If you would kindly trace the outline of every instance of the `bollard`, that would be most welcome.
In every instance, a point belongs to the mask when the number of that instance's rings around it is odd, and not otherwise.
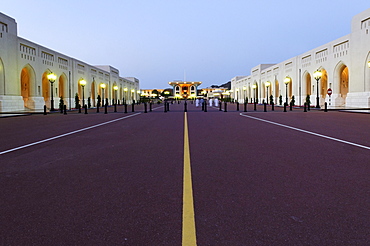
[[[87,109],[87,105],[85,103],[84,107],[85,111],[85,114],[88,114]]]
[[[81,106],[82,105],[78,104],[78,113],[81,113]]]
[[[95,112],[99,113],[99,103],[97,106],[97,111]]]
[[[64,115],[67,115],[67,106],[66,105],[62,106],[64,107]]]
[[[107,110],[108,104],[105,104],[105,112],[103,113],[107,114]]]
[[[267,112],[267,105],[268,104],[264,103],[264,112]]]
[[[64,106],[65,105],[61,105],[60,109],[60,113],[63,114]]]
[[[327,106],[327,102],[325,102],[324,112],[328,112]]]
[[[307,104],[307,110],[310,111],[310,104]]]
[[[204,102],[205,106],[204,107],[204,112],[207,112],[207,102],[205,100],[205,104]]]
[[[290,101],[290,111],[292,111],[293,105],[292,101],[291,103]]]
[[[170,111],[170,106],[169,102],[166,102],[167,106],[167,111]]]
[[[236,102],[237,110],[238,112],[239,110],[239,102]]]
[[[272,111],[274,111],[274,103],[270,104],[272,105]]]
[[[286,107],[287,107],[287,103],[284,103],[284,112],[287,112]]]
[[[124,109],[124,113],[127,113],[127,104],[125,102]]]
[[[150,102],[149,104],[150,108],[150,112],[152,112],[152,103]]]
[[[204,109],[205,105],[204,107],[205,103],[203,101],[202,103],[202,111],[204,111]]]
[[[147,103],[145,101],[144,106],[144,113],[147,113]]]
[[[307,112],[307,105],[308,104],[304,103],[304,112]]]
[[[256,111],[256,107],[257,103],[255,100],[254,105],[254,111]]]
[[[247,102],[244,102],[244,112],[247,112]]]
[[[46,105],[44,105],[44,113],[42,114],[47,115],[46,110]]]
[[[224,112],[227,112],[227,102],[224,102]]]
[[[187,102],[185,100],[184,107],[184,112],[187,112]]]
[[[134,110],[134,105],[136,104],[132,103],[132,112],[136,112]]]
[[[117,112],[117,104],[114,104],[114,112]]]
[[[164,105],[164,112],[166,113],[167,112],[167,108],[165,104]]]

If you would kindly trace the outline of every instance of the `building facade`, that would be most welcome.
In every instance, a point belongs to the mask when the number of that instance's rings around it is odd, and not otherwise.
[[[45,104],[49,109],[53,100],[54,108],[58,108],[60,98],[63,98],[65,104],[70,108],[74,107],[76,94],[79,96],[80,104],[86,104],[89,97],[92,106],[96,106],[98,94],[103,99],[108,99],[109,104],[113,104],[113,100],[124,100],[128,103],[139,99],[139,80],[132,77],[120,77],[119,70],[111,66],[94,66],[57,52],[17,36],[17,24],[14,19],[4,14],[0,13],[0,112],[19,111],[27,111],[42,110]],[[47,79],[50,73],[56,74],[56,81],[52,83]],[[79,83],[85,80],[87,84]],[[85,102],[81,101],[84,96]]]
[[[310,99],[311,105],[316,105],[317,97],[321,108],[326,101],[332,107],[363,108],[370,108],[370,9],[369,9],[353,17],[351,25],[351,33],[338,39],[294,57],[276,64],[261,64],[251,69],[250,76],[238,76],[231,79],[231,86],[234,99],[240,102],[247,100],[250,102],[254,100],[270,102],[270,96],[272,95],[275,104],[279,102],[279,97],[285,102],[287,97],[289,103],[294,95],[295,105],[303,105],[307,97]],[[315,79],[314,72],[318,70],[321,71],[321,77]],[[328,94],[328,88],[332,91],[331,97]]]

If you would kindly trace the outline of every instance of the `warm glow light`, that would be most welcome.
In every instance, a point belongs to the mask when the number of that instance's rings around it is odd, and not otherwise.
[[[171,93],[168,91],[164,91],[165,96],[166,95],[169,95]]]
[[[368,66],[370,69],[370,61],[368,61]]]
[[[100,87],[104,89],[106,86],[103,82],[102,84],[101,82]]]
[[[246,86],[243,86],[243,87],[244,92],[247,88]]]
[[[112,88],[116,91],[118,90],[118,86],[116,85]]]
[[[133,89],[130,91],[133,93],[136,91]]]
[[[272,82],[268,81],[265,83],[266,87],[268,87],[272,84],[270,83]]]
[[[257,87],[256,83],[255,85],[254,83],[252,86],[253,89],[256,89]]]
[[[285,85],[286,84],[289,84],[291,81],[291,79],[288,75],[284,80]]]
[[[49,73],[47,76],[48,79],[50,83],[54,83],[55,81],[57,76],[53,73]]]
[[[322,77],[322,72],[319,70],[317,70],[313,73],[315,74],[313,74],[315,79],[318,80]]]
[[[81,79],[80,82],[79,82],[82,87],[84,87],[85,86],[87,82],[83,79]]]
[[[129,90],[126,88],[124,88],[124,91],[127,92]]]

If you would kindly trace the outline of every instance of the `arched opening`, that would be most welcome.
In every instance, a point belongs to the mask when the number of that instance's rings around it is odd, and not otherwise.
[[[2,61],[0,57],[0,95],[4,95],[5,93],[5,77],[4,66]]]
[[[44,102],[47,107],[51,108],[51,103],[50,96],[51,98],[50,89],[51,86],[49,81],[47,77],[47,76],[50,72],[51,71],[47,71],[43,73],[42,78],[42,97],[44,98]]]
[[[32,109],[35,107],[30,103],[29,102],[30,97],[34,94],[32,90],[35,84],[35,73],[33,69],[30,65],[26,65],[21,71],[21,80],[20,78],[21,86],[21,95],[23,99],[24,103],[24,107]]]
[[[280,95],[279,81],[277,80],[275,80],[275,104],[277,102]]]
[[[343,66],[341,69],[340,74],[340,92],[341,96],[345,99],[346,98],[348,93],[349,79],[349,73],[348,68],[347,66]]]
[[[58,96],[59,96],[60,99],[62,97],[64,99],[65,99],[67,94],[66,87],[67,79],[65,74],[62,74],[59,78],[58,86],[59,90]]]
[[[328,84],[327,86],[328,79],[328,75],[326,70],[325,69],[321,69],[322,74],[321,81],[321,85],[320,89],[321,87],[320,96],[321,100],[320,105],[323,105],[327,94]]]
[[[289,102],[292,98],[293,94],[293,89],[292,88],[293,84],[293,80],[291,80],[288,86],[288,90]]]
[[[96,84],[94,78],[93,81],[91,84],[91,96],[90,94],[92,106],[94,107],[96,106],[96,102],[95,89]]]
[[[306,98],[307,95],[311,95],[312,94],[311,89],[311,78],[312,80],[310,73],[306,72],[303,77],[304,81],[304,85],[306,85],[302,88],[304,88],[303,94]]]

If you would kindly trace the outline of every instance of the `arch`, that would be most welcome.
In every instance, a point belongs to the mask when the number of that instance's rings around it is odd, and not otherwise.
[[[276,99],[275,104],[276,102],[279,97],[281,93],[280,94],[279,82],[276,78],[275,81],[275,97]]]
[[[67,94],[67,89],[66,91],[67,87],[66,88],[67,80],[67,76],[63,73],[59,78],[58,85],[58,89],[59,91],[58,96],[63,98],[64,99],[66,98]]]
[[[94,78],[93,81],[91,84],[91,94],[90,94],[92,106],[94,107],[96,106],[96,102],[95,98],[96,100],[95,93],[96,89],[94,88],[96,88],[96,84]]]
[[[370,91],[370,70],[369,66],[370,60],[370,52],[369,52],[366,58],[364,66],[365,67],[364,70],[364,90],[367,91],[365,92]]]
[[[320,88],[320,96],[321,100],[325,100],[327,94],[328,84],[328,75],[327,71],[323,68],[321,68],[322,76],[320,81],[321,83],[321,87],[319,84]],[[325,103],[319,103],[322,105]]]
[[[311,87],[312,82],[311,84],[312,79],[311,74],[307,71],[305,71],[303,75],[303,95],[305,99],[307,95],[311,95],[312,94]]]
[[[47,75],[52,72],[49,69],[45,71],[42,76],[42,96],[44,99],[45,105],[47,105],[47,107],[51,108],[51,102],[50,97],[51,99],[51,94],[52,92],[50,91],[51,86],[49,80],[47,79]]]
[[[34,91],[35,83],[35,72],[33,68],[30,64],[27,64],[26,66],[22,68],[20,76],[21,88],[21,95],[23,99],[24,103],[24,107],[31,108],[33,110],[34,106],[29,100],[32,95],[35,95],[35,89]]]
[[[341,106],[345,105],[349,87],[349,70],[347,66],[341,60],[337,65],[334,70],[334,84],[332,89],[335,94],[340,94],[335,99],[335,103],[337,106]]]
[[[5,74],[4,67],[1,57],[0,60],[0,95],[4,95],[5,93]]]

